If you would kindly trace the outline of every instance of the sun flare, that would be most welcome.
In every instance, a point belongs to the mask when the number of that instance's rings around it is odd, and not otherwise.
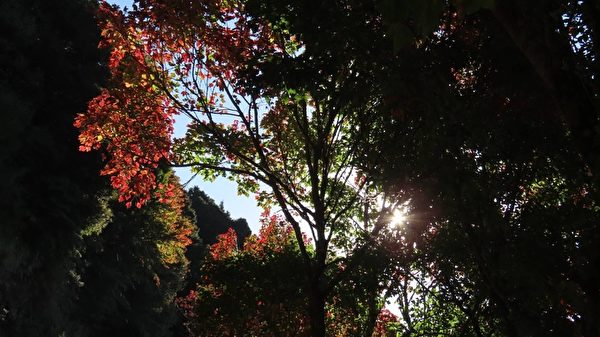
[[[407,211],[406,208],[400,208],[394,210],[392,215],[391,224],[394,225],[399,225],[403,224],[407,221],[408,217]]]

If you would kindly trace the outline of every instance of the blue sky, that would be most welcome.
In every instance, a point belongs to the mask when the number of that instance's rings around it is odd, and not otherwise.
[[[233,219],[245,218],[254,233],[258,233],[259,223],[259,218],[261,211],[257,205],[253,196],[247,197],[237,195],[237,185],[229,180],[223,178],[219,178],[214,182],[207,182],[196,176],[185,188],[197,186],[208,194],[218,204],[223,201],[225,210],[229,211]],[[190,121],[185,118],[177,118],[175,126],[175,135],[184,135],[186,128],[186,124]],[[175,170],[182,183],[187,182],[193,176],[189,168],[180,168]],[[109,3],[118,5],[122,8],[126,6],[131,9],[132,0],[108,0]]]

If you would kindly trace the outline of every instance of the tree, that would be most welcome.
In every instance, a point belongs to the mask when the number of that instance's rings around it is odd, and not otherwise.
[[[407,48],[399,52],[404,59],[412,60],[389,74],[388,95],[396,97],[387,109],[392,119],[382,118],[381,134],[375,138],[383,155],[374,160],[373,173],[409,192],[414,215],[432,236],[425,240],[423,257],[431,277],[440,283],[457,305],[497,333],[511,336],[556,335],[595,336],[598,328],[593,319],[598,304],[597,291],[589,282],[597,279],[598,254],[590,247],[597,246],[597,185],[594,172],[595,134],[581,130],[597,124],[597,85],[591,73],[596,61],[592,60],[594,42],[582,36],[593,36],[589,27],[575,18],[590,15],[590,4],[546,3],[544,8],[499,1],[497,7],[462,18],[451,8],[439,32],[417,48]],[[543,61],[538,52],[552,50],[553,57]],[[527,20],[528,24],[518,26],[510,20]],[[576,78],[581,80],[569,88],[561,88]],[[510,17],[498,17],[511,7]],[[577,96],[569,93],[579,87]]]
[[[1,1],[0,6],[0,95],[2,132],[0,136],[0,237],[0,336],[17,336],[57,335],[67,327],[73,302],[76,297],[81,267],[78,257],[84,249],[84,231],[99,225],[93,216],[102,210],[96,195],[107,186],[96,173],[102,164],[98,154],[84,154],[77,151],[77,132],[71,125],[76,113],[85,110],[86,103],[98,93],[98,87],[107,77],[105,54],[96,49],[100,36],[94,17],[97,6],[93,1],[58,1],[50,3],[43,1],[27,0],[23,1]]]
[[[191,291],[196,289],[197,285],[201,280],[204,274],[204,262],[210,246],[217,243],[219,235],[227,233],[230,230],[234,230],[236,234],[236,241],[239,248],[242,248],[246,238],[252,234],[246,220],[242,218],[234,220],[230,217],[229,213],[223,209],[222,205],[216,205],[213,199],[207,195],[197,187],[193,187],[186,192],[192,213],[191,216],[194,220],[197,230],[191,238],[193,242],[187,247],[186,256],[190,263],[188,273],[185,280],[185,286],[179,291],[178,296],[182,297],[187,295]],[[178,335],[187,335],[185,330],[182,325]],[[241,283],[238,287],[245,288]],[[183,316],[180,321],[184,321]]]
[[[404,256],[416,259],[409,265],[436,282],[428,300],[434,305],[439,297],[452,302],[447,312],[463,321],[461,330],[476,334],[597,336],[599,327],[593,320],[600,304],[598,288],[597,181],[598,70],[597,6],[590,1],[575,2],[549,1],[542,6],[506,1],[401,2],[397,7],[390,2],[346,1],[319,3],[270,1],[212,2],[192,5],[182,2],[141,1],[127,17],[104,6],[104,38],[112,53],[112,84],[90,104],[88,114],[78,117],[83,150],[105,146],[111,156],[103,173],[111,175],[124,200],[142,205],[154,190],[165,188],[154,181],[152,170],[162,162],[191,167],[208,180],[222,174],[238,182],[242,193],[256,192],[262,183],[270,189],[257,194],[262,205],[277,204],[293,229],[302,259],[311,335],[326,335],[326,302],[333,297],[337,286],[350,284],[349,276],[362,270],[370,249],[388,229],[392,210],[407,201],[411,215],[401,247],[407,247]],[[186,137],[170,143],[172,116],[178,112],[192,119]],[[314,252],[302,241],[301,225],[307,226],[313,239]]]
[[[307,35],[305,45],[289,34],[286,16],[297,12],[262,13],[267,7],[246,8],[244,2],[211,2],[203,3],[140,1],[126,16],[105,4],[101,8],[104,43],[111,51],[111,84],[89,104],[88,114],[79,115],[75,124],[81,129],[81,150],[105,148],[110,156],[102,173],[109,175],[122,200],[140,207],[154,194],[169,186],[156,183],[153,171],[161,162],[168,161],[174,166],[189,166],[208,180],[221,174],[237,181],[241,193],[258,192],[260,182],[271,190],[259,192],[258,199],[265,207],[275,202],[292,227],[302,259],[301,273],[309,304],[310,329],[313,336],[326,336],[325,312],[326,301],[338,283],[360,264],[374,238],[390,223],[390,214],[399,201],[377,187],[354,166],[360,142],[352,134],[369,139],[372,129],[367,116],[374,113],[374,103],[364,83],[372,83],[371,72],[360,72],[368,63],[369,50],[359,49],[359,39],[353,40],[353,51],[363,51],[357,56],[351,52],[340,55],[321,57],[317,35]],[[186,137],[171,142],[172,124],[175,113],[191,118]],[[350,19],[336,5],[318,15],[334,15],[345,23],[363,23],[360,9]],[[303,239],[301,224],[309,228],[315,249],[313,254]],[[377,22],[366,22],[370,29],[381,30]]]
[[[308,330],[306,307],[306,298],[303,291],[302,280],[296,276],[296,266],[302,259],[296,244],[291,227],[282,227],[275,217],[271,217],[263,226],[258,236],[250,236],[242,249],[238,248],[237,235],[233,229],[219,236],[218,242],[213,245],[202,266],[202,276],[196,288],[178,303],[185,311],[187,326],[193,336],[211,336],[215,335],[228,336],[305,336]]]
[[[185,310],[186,324],[192,336],[310,336],[308,301],[302,279],[297,276],[297,265],[302,263],[302,256],[295,241],[293,229],[278,216],[266,214],[259,234],[248,237],[242,249],[237,242],[237,235],[233,229],[219,236],[218,242],[213,245],[202,266],[202,276],[196,288],[178,300],[179,306]],[[365,282],[365,277],[358,272],[348,277],[351,281],[334,289],[326,308],[326,321],[329,336],[386,336],[389,321],[394,319],[392,314],[381,313],[381,306],[370,308],[369,303],[380,299],[378,286]],[[370,266],[371,271],[376,271],[377,262],[384,259],[373,259],[374,264]],[[384,278],[383,274],[375,272],[372,276]],[[373,316],[372,324],[364,323]]]
[[[128,208],[117,200],[116,192],[107,198],[106,226],[96,235],[87,236],[86,250],[82,257],[86,265],[80,280],[81,284],[75,311],[72,320],[76,322],[66,335],[73,336],[97,336],[116,335],[139,336],[167,336],[177,322],[176,295],[183,288],[189,262],[185,255],[193,229],[192,220],[184,215],[185,193],[181,187],[174,191],[173,201],[167,205],[160,203],[155,199],[142,209]],[[159,175],[163,180],[176,180],[169,171]]]
[[[107,54],[97,49],[100,34],[94,15],[98,7],[96,1],[59,1],[51,3],[29,0],[25,1],[3,1],[0,5],[0,26],[3,33],[0,39],[0,103],[3,107],[0,158],[0,218],[0,336],[89,336],[110,334],[117,335],[166,335],[173,322],[175,293],[181,288],[187,262],[183,256],[188,240],[190,220],[182,216],[183,192],[177,181],[170,180],[175,189],[168,192],[171,203],[167,206],[152,200],[145,210],[125,209],[110,188],[107,180],[96,175],[102,164],[100,154],[85,154],[77,151],[77,131],[72,125],[74,118],[99,91],[98,87],[107,79]],[[164,171],[157,178],[170,181]]]

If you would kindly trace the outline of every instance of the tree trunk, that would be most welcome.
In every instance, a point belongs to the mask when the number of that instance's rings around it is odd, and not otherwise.
[[[310,307],[309,308],[310,325],[311,337],[326,337],[325,310],[325,298],[319,288],[319,284],[318,279],[311,282],[311,290],[309,302]]]
[[[363,329],[362,333],[362,337],[371,337],[375,328],[380,310],[381,309],[377,303],[376,299],[377,299],[377,292],[373,292],[369,294],[368,303],[368,312],[367,321]]]

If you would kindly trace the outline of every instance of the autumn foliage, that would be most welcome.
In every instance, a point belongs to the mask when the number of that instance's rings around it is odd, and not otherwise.
[[[275,50],[276,46],[269,41],[267,28],[248,20],[241,11],[243,5],[238,1],[204,1],[191,3],[183,1],[150,1],[138,2],[133,10],[124,15],[118,8],[102,1],[98,14],[103,39],[100,44],[100,48],[107,48],[110,53],[109,68],[111,76],[109,85],[95,98],[90,101],[87,113],[78,115],[74,124],[82,131],[79,137],[81,151],[104,149],[108,161],[100,174],[110,176],[113,187],[118,190],[121,200],[140,207],[154,194],[164,201],[171,200],[173,185],[157,183],[156,170],[159,165],[173,162],[172,141],[174,119],[183,107],[193,111],[219,109],[215,88],[223,89],[226,83],[239,82],[244,60],[255,57],[266,49]]]
[[[238,336],[242,335],[255,336],[310,336],[310,322],[306,311],[307,301],[304,289],[305,277],[297,273],[297,266],[302,260],[296,244],[292,228],[283,221],[280,217],[266,213],[259,234],[248,237],[245,241],[242,249],[238,248],[236,232],[230,229],[227,233],[220,235],[217,243],[211,246],[209,254],[203,264],[203,276],[196,289],[176,301],[185,314],[188,328],[192,336]],[[338,299],[336,294],[327,307],[327,320],[329,335],[339,337],[356,335],[362,329],[357,324],[360,313],[349,307],[342,307],[348,303]],[[379,315],[372,337],[386,337],[389,323],[396,320],[395,316],[384,309]]]
[[[306,310],[306,299],[302,292],[303,277],[297,275],[295,264],[299,263],[300,257],[291,228],[274,216],[265,219],[259,234],[247,238],[242,249],[238,248],[236,232],[231,229],[220,236],[218,242],[212,246],[202,268],[202,278],[196,289],[178,301],[178,305],[184,310],[189,331],[195,336],[237,336],[242,335],[265,336],[306,336],[308,325]]]
[[[397,324],[406,335],[600,335],[600,327],[594,320],[600,304],[598,263],[599,111],[598,61],[600,57],[600,8],[594,1],[549,1],[537,4],[514,1],[370,1],[348,0],[321,3],[275,0],[140,0],[125,14],[103,2],[98,13],[103,39],[100,45],[109,51],[110,82],[76,119],[82,151],[102,150],[107,163],[100,173],[109,176],[121,202],[139,207],[155,199],[170,205],[174,215],[182,210],[176,185],[158,174],[165,166],[187,166],[207,181],[222,175],[238,183],[240,194],[257,192],[256,199],[263,206],[277,205],[284,217],[269,219],[260,234],[242,244],[234,231],[226,232],[208,253],[200,284],[180,305],[187,310],[188,328],[197,336],[250,334],[265,336],[310,334],[314,337],[383,334],[383,326]],[[167,261],[176,261],[189,241],[189,229],[173,226],[180,243],[162,248]],[[388,294],[401,298],[402,322],[380,311]],[[190,119],[185,136],[173,138],[175,117]],[[390,217],[403,205],[408,208],[407,220],[395,225]],[[306,226],[313,242],[304,241],[302,227]]]
[[[192,242],[191,236],[196,228],[190,219],[184,215],[184,209],[186,206],[186,199],[185,192],[181,186],[177,178],[171,174],[167,174],[166,185],[170,187],[169,194],[169,201],[166,205],[162,205],[161,213],[159,217],[165,224],[165,239],[158,242],[157,245],[163,262],[167,265],[179,263],[185,266],[188,262],[185,256],[186,249]]]
[[[99,14],[103,26],[101,47],[111,47],[109,67],[113,85],[108,89],[103,89],[100,95],[90,101],[87,114],[79,114],[74,125],[81,129],[80,140],[80,150],[87,151],[100,148],[104,145],[109,159],[101,174],[110,176],[113,187],[118,190],[122,201],[127,201],[129,206],[138,194],[135,206],[139,207],[149,199],[158,186],[155,172],[161,160],[168,160],[171,135],[173,131],[173,116],[175,111],[169,105],[168,98],[157,91],[149,81],[150,69],[146,62],[145,54],[137,39],[141,38],[140,33],[128,25],[122,14],[104,2],[100,7]],[[159,186],[166,190],[173,186]]]

